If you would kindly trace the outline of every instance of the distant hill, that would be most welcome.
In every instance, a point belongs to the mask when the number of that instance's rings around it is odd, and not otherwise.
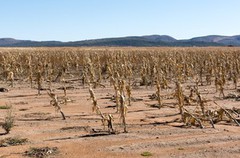
[[[233,36],[225,38],[219,41],[218,43],[221,43],[227,45],[240,46],[240,35],[236,35],[238,36]]]
[[[13,45],[18,44],[16,43],[20,43],[23,41],[21,40],[16,40],[12,38],[0,38],[0,46]]]
[[[174,42],[178,41],[174,38],[170,36],[166,35],[151,35],[147,36],[141,36],[141,38],[145,38],[143,39],[154,42],[162,42],[160,41],[165,42]]]
[[[226,36],[214,35],[198,37],[195,37],[191,39],[182,40],[178,40],[170,36],[166,35],[148,35],[146,36],[133,36],[113,38],[94,39],[90,40],[74,41],[70,42],[52,41],[39,41],[23,40],[19,40],[11,38],[0,38],[0,47],[60,47],[67,46],[65,47],[93,46],[148,46],[184,46],[230,46],[228,45],[235,46],[240,46],[240,35],[236,36]]]
[[[240,35],[236,36],[222,36],[216,35],[213,35],[209,36],[197,37],[190,39],[190,41],[205,42],[212,42],[221,44],[226,45],[240,46]]]
[[[209,36],[197,37],[190,39],[190,41],[205,42],[216,42],[216,43],[223,39],[227,37],[227,36],[212,35]]]

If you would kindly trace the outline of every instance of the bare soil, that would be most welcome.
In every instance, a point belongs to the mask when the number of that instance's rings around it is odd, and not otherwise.
[[[115,94],[112,88],[106,83],[106,88],[100,88],[94,89],[100,108],[103,113],[111,113],[114,118],[114,124],[115,134],[108,134],[102,125],[100,116],[92,112],[92,105],[87,87],[82,87],[78,82],[71,82],[66,86],[71,86],[75,88],[67,90],[67,96],[73,101],[61,106],[66,116],[66,120],[62,120],[61,114],[54,109],[50,104],[50,98],[45,90],[41,91],[41,95],[37,95],[37,89],[30,88],[28,83],[20,82],[15,84],[13,88],[6,87],[7,83],[0,83],[1,87],[9,88],[9,92],[4,92],[0,93],[0,106],[7,105],[12,105],[13,112],[15,119],[15,125],[12,129],[9,134],[4,134],[5,131],[0,127],[0,140],[11,137],[27,138],[28,142],[18,146],[14,146],[0,147],[0,158],[17,158],[26,157],[23,153],[33,147],[57,147],[59,152],[51,157],[66,158],[92,158],[113,157],[123,158],[127,157],[136,158],[143,157],[145,151],[151,153],[150,157],[165,157],[178,158],[182,157],[187,158],[202,157],[235,158],[240,157],[240,128],[233,122],[226,120],[215,124],[215,129],[207,122],[204,123],[204,129],[194,126],[185,126],[181,121],[176,99],[171,95],[174,91],[174,84],[169,90],[162,90],[163,103],[165,105],[160,109],[148,106],[154,104],[158,101],[149,99],[148,95],[155,93],[155,87],[137,87],[133,89],[132,96],[137,100],[128,107],[127,120],[127,127],[128,133],[124,133],[119,120],[119,114],[116,113],[115,103],[108,98]],[[221,99],[213,86],[200,86],[200,91],[203,97],[207,99],[207,108],[217,108],[212,101],[216,101],[220,105],[229,108],[235,107],[240,109],[240,103],[233,99]],[[225,94],[238,92],[233,89],[233,84],[227,84]],[[0,122],[3,122],[8,109],[0,109]],[[63,91],[56,89],[63,85],[55,83],[54,85],[55,91],[59,96],[63,96]],[[184,92],[188,93],[187,88]],[[191,109],[196,107],[187,107]]]

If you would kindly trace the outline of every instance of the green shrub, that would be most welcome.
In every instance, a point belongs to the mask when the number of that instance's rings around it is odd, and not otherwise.
[[[0,105],[0,109],[11,109],[12,106],[10,105],[2,105],[1,107]]]
[[[141,156],[145,156],[146,157],[154,155],[150,152],[146,151],[146,152],[141,153]]]

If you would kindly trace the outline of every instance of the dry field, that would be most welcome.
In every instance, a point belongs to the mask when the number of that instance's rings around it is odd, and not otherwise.
[[[240,119],[240,87],[239,83],[240,67],[240,48],[133,48],[118,48],[92,47],[90,48],[0,48],[0,158],[29,157],[89,158],[116,157],[122,158],[127,157],[135,158],[144,157],[168,157],[177,158],[182,157],[186,158],[201,157],[222,157],[237,158],[240,154],[240,135],[239,131]]]

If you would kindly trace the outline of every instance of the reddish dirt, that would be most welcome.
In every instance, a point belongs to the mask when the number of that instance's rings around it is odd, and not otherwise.
[[[157,101],[152,101],[147,97],[156,91],[155,87],[140,87],[133,89],[132,93],[134,98],[144,99],[143,100],[132,102],[132,106],[129,106],[127,116],[127,127],[128,133],[123,133],[123,128],[119,123],[119,114],[116,114],[115,103],[103,97],[114,95],[114,91],[110,87],[94,89],[100,107],[103,113],[111,113],[114,117],[114,129],[119,133],[110,135],[105,135],[97,132],[103,130],[100,116],[92,112],[91,100],[89,100],[89,96],[88,87],[84,88],[75,82],[67,85],[75,88],[67,91],[68,97],[74,101],[62,106],[67,119],[62,121],[60,113],[55,111],[54,107],[50,106],[50,98],[45,90],[38,97],[36,89],[31,89],[27,83],[17,83],[14,88],[9,88],[9,92],[0,93],[0,106],[8,104],[12,106],[15,119],[15,125],[12,129],[9,134],[4,135],[4,130],[0,127],[0,140],[11,137],[29,138],[26,144],[18,146],[0,147],[0,158],[15,158],[26,157],[22,154],[31,147],[57,147],[60,152],[52,157],[67,158],[72,158],[117,157],[122,158],[126,157],[139,158],[143,152],[148,152],[152,153],[152,157],[168,157],[177,158],[182,157],[186,158],[201,157],[224,157],[235,158],[240,157],[240,136],[239,127],[233,122],[222,121],[216,124],[214,130],[208,122],[204,123],[205,128],[183,126],[176,103],[176,99],[170,97],[162,99],[165,106],[160,109],[147,106],[147,105],[157,103]],[[213,99],[220,105],[230,108],[234,106],[239,108],[239,102],[232,99],[222,99],[218,97],[220,93],[215,93],[214,87],[201,86],[200,91],[203,97],[210,100],[207,104],[209,107],[218,108],[213,103]],[[174,85],[171,89],[162,91],[162,96],[173,93],[174,91]],[[7,110],[0,109],[0,121],[2,123]],[[226,94],[236,92],[229,84],[225,91]],[[63,90],[54,91],[61,96],[63,96]],[[0,83],[1,87],[6,87],[6,83]],[[58,84],[55,84],[53,88],[62,87]]]

